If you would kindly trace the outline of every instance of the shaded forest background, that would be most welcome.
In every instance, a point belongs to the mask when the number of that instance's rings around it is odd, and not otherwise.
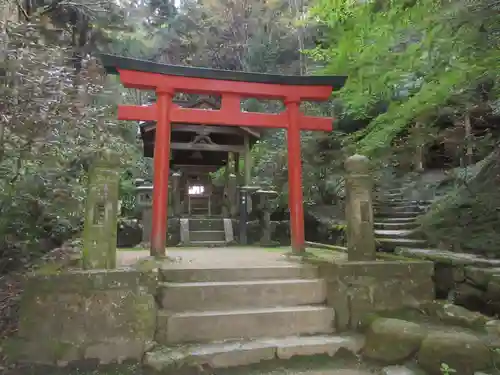
[[[394,1],[375,0],[360,2],[344,0],[184,0],[177,4],[167,0],[84,0],[78,3],[66,0],[0,0],[0,274],[77,236],[81,232],[88,166],[97,150],[108,148],[122,154],[122,216],[131,216],[135,211],[134,179],[151,175],[151,161],[143,158],[135,124],[115,120],[118,103],[146,104],[154,94],[126,90],[112,77],[104,77],[96,57],[99,51],[175,64],[257,72],[292,74],[337,74],[350,76],[344,89],[335,92],[330,103],[322,105],[307,103],[305,110],[310,113],[336,116],[335,130],[329,134],[303,133],[303,149],[305,202],[312,215],[319,206],[325,220],[336,216],[343,199],[343,159],[356,151],[372,158],[378,191],[401,185],[441,197],[420,223],[432,244],[468,251],[497,252],[500,247],[500,145],[500,0],[416,0]],[[281,193],[276,212],[285,212],[287,196],[286,142],[283,131],[268,131],[253,150],[253,182],[272,187]],[[275,103],[251,102],[254,110],[277,110]],[[427,173],[438,171],[445,177],[432,180]]]

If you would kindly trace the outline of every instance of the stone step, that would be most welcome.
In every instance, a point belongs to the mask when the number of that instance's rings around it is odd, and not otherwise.
[[[223,247],[227,245],[226,241],[191,241],[190,239],[189,246],[192,247]]]
[[[262,280],[291,279],[318,279],[318,268],[312,265],[302,264],[291,264],[291,265],[236,268],[164,268],[159,270],[160,281],[181,283],[186,282],[218,282],[239,281]]]
[[[380,217],[411,217],[412,215],[417,216],[421,215],[425,212],[424,209],[417,208],[413,209],[403,210],[395,210],[389,207],[385,207],[385,208],[374,209],[374,215]]]
[[[377,237],[376,239],[379,247],[386,251],[394,251],[398,247],[418,248],[426,245],[427,241],[420,239],[398,238],[381,238]]]
[[[375,206],[376,205],[381,205],[400,206],[409,205],[428,206],[434,202],[430,200],[419,200],[397,199],[391,199],[389,200],[378,200],[374,201]]]
[[[356,334],[347,334],[345,335],[321,335],[300,337],[296,336],[280,338],[265,338],[249,341],[241,341],[190,345],[179,347],[159,347],[145,354],[144,361],[145,366],[161,372],[173,369],[177,370],[182,366],[188,364],[196,369],[208,367],[213,369],[252,365],[268,360],[279,359],[288,359],[294,356],[302,356],[326,354],[332,357],[339,349],[345,349],[355,355],[359,353],[364,345],[364,336]]]
[[[414,229],[375,229],[374,232],[376,237],[379,238],[406,238],[418,235],[418,232]]]
[[[419,216],[421,212],[376,212],[375,211],[374,216],[378,218],[414,218]]]
[[[283,280],[264,280],[217,282],[180,283],[160,283],[159,288],[160,297],[159,301],[162,308],[171,312],[216,310],[286,306],[310,305],[324,303],[326,299],[326,288],[325,281],[321,279],[287,279]]]
[[[418,216],[408,217],[377,217],[376,215],[375,221],[378,223],[411,223],[415,222]]]
[[[191,229],[189,235],[190,242],[203,241],[213,242],[217,242],[222,241],[223,243],[226,239],[226,238],[224,230],[220,231],[212,230],[193,230],[190,228]]]
[[[212,219],[214,218],[206,219],[208,218],[203,219],[199,218],[201,219],[189,219],[189,227],[190,231],[224,231],[224,224],[223,219]]]
[[[425,207],[415,204],[389,205],[391,206],[382,205],[378,205],[378,204],[373,206],[375,211],[382,211],[386,210],[392,212],[422,212],[425,208]]]
[[[384,193],[380,195],[382,197],[387,199],[404,198],[403,194],[400,192],[397,192],[393,193]]]
[[[171,313],[164,311],[159,311],[157,319],[157,330],[156,341],[161,344],[202,343],[233,339],[241,339],[245,340],[262,337],[282,337],[298,335],[326,334],[334,332],[334,310],[328,307],[320,306],[297,306],[293,307],[280,307],[223,311],[211,311],[195,312]]]
[[[418,227],[418,225],[415,221],[411,221],[409,222],[398,223],[390,222],[374,222],[374,226],[375,230],[399,230],[414,229]]]

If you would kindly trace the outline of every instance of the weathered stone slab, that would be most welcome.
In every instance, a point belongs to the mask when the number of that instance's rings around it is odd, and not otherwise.
[[[396,248],[396,253],[406,257],[427,260],[439,263],[444,263],[454,265],[461,265],[481,267],[500,267],[500,260],[482,258],[482,257],[473,254],[459,253],[435,249],[400,248]]]
[[[426,335],[425,330],[415,323],[397,319],[385,318],[379,318],[372,323],[367,331],[365,347],[363,349],[363,356],[378,361],[389,364],[395,364],[408,358],[417,352],[423,339]]]
[[[292,337],[275,340],[264,340],[264,342],[274,344],[276,347],[276,356],[281,359],[288,359],[297,356],[304,356],[322,354],[326,354],[333,357],[340,349],[346,349],[354,354],[358,354],[364,346],[364,338],[362,335],[350,334],[351,335],[329,336],[324,335],[305,337]]]
[[[162,308],[172,312],[235,309],[258,307],[290,306],[320,304],[326,300],[326,286],[324,280],[318,279],[286,279],[284,280],[263,280],[228,282],[184,283],[161,283],[159,291],[159,302]]]
[[[161,311],[158,315],[156,341],[161,344],[176,344],[194,342],[210,342],[231,339],[266,337],[283,337],[295,335],[327,334],[334,331],[333,326],[334,314],[333,309],[321,306],[295,306],[293,307],[282,307],[253,309],[194,312],[189,312],[172,314]]]
[[[88,271],[70,272],[53,275],[34,275],[28,280],[21,302],[18,335],[9,352],[15,360],[38,363],[62,365],[75,360],[96,360],[100,363],[120,362],[127,359],[140,360],[154,338],[156,315],[156,305],[151,288],[153,279],[135,270],[127,270],[99,271]]]
[[[320,266],[320,275],[327,280],[327,304],[335,309],[337,331],[357,328],[364,315],[377,311],[397,309],[410,306],[418,306],[422,303],[434,300],[433,263],[424,261],[376,261],[374,262],[341,262],[334,264],[324,264]]]
[[[424,371],[414,369],[406,366],[397,365],[394,365],[385,367],[381,370],[381,374],[384,375],[425,375]]]
[[[212,368],[223,368],[255,364],[260,362],[277,358],[286,359],[296,356],[318,355],[325,354],[332,356],[341,349],[345,349],[355,354],[361,350],[364,342],[363,336],[356,334],[338,336],[334,335],[304,336],[294,336],[272,339],[254,339],[250,341],[238,341],[219,343],[197,344],[184,346],[180,348],[159,347],[146,354],[144,360],[145,365],[159,372],[180,368],[186,366],[198,368],[208,366]]]
[[[465,273],[466,279],[471,283],[479,287],[486,287],[493,275],[500,275],[500,267],[491,268],[465,267]]]

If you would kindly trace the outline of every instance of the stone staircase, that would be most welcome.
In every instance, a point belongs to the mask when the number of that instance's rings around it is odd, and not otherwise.
[[[145,364],[158,371],[187,366],[218,368],[247,365],[274,359],[287,359],[297,355],[335,354],[341,347],[357,354],[363,344],[362,336],[356,334],[346,335],[334,335],[334,309],[326,306],[326,282],[318,277],[317,267],[299,264],[294,265],[242,268],[196,269],[171,269],[161,271],[161,281],[157,297],[160,311],[158,315],[156,341],[159,345],[145,355]]]
[[[379,193],[379,198],[374,204],[374,230],[379,250],[393,252],[397,247],[416,248],[425,248],[427,243],[417,229],[418,226],[416,222],[417,217],[426,211],[430,205],[432,201],[417,201],[405,199],[403,195],[402,189],[391,189],[386,192]]]
[[[186,246],[201,246],[205,247],[224,246],[233,241],[233,231],[231,219],[226,219],[214,217],[206,217],[204,218],[189,218],[181,219],[181,243]]]

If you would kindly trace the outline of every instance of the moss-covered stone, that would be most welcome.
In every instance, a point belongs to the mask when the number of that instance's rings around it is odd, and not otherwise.
[[[492,356],[490,351],[480,339],[473,335],[462,332],[436,332],[428,335],[422,342],[418,355],[418,360],[419,364],[423,369],[432,374],[441,374],[441,366],[443,363],[455,370],[457,375],[472,375],[477,371],[489,368],[492,364]]]
[[[417,352],[426,334],[425,330],[418,324],[398,319],[383,318],[379,318],[372,323],[366,334],[365,346],[363,350],[363,356],[367,358],[390,364],[395,364],[408,358]]]
[[[437,319],[445,324],[455,325],[467,328],[479,330],[485,329],[485,324],[491,319],[479,313],[470,311],[463,307],[442,301],[433,301],[423,305],[422,308],[429,316]]]
[[[35,276],[28,280],[21,302],[18,332],[17,339],[10,345],[17,347],[17,359],[37,363],[56,364],[91,358],[103,363],[118,362],[128,359],[140,360],[153,339],[156,322],[156,305],[152,286],[155,279],[149,274],[134,270],[98,271],[68,272],[50,276]]]

